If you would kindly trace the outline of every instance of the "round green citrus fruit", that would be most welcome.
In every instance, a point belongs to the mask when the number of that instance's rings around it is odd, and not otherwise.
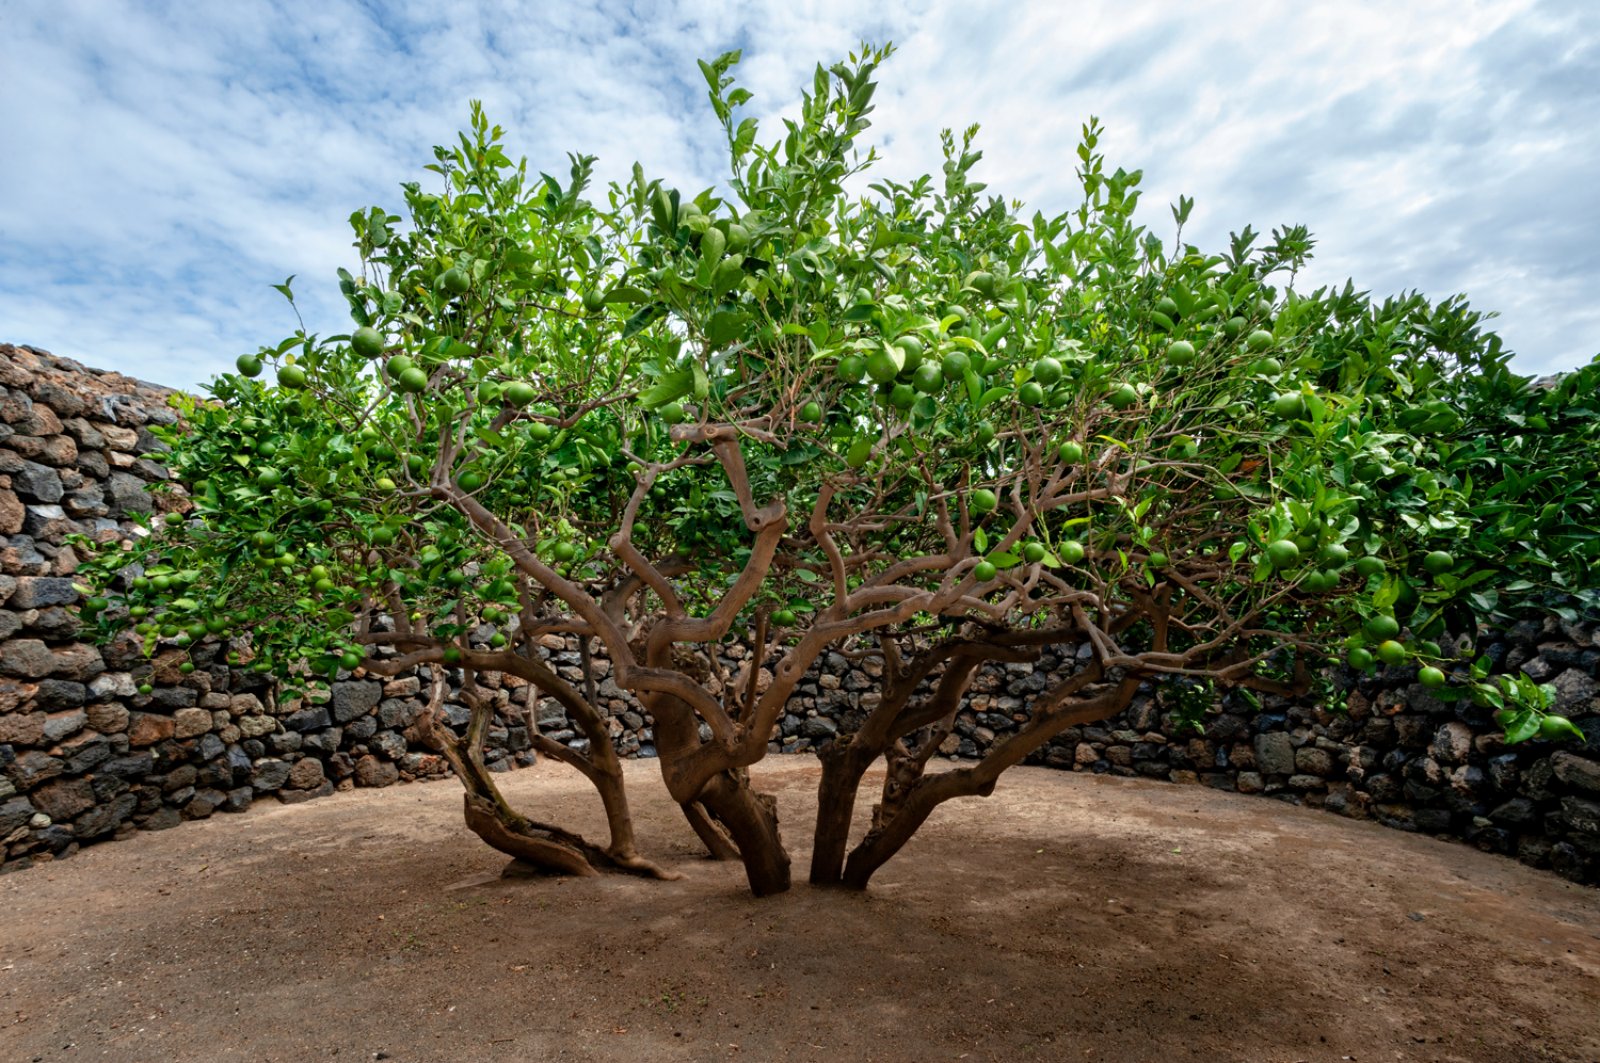
[[[363,326],[355,331],[351,337],[351,348],[358,356],[369,359],[380,357],[384,349],[384,340],[382,334],[376,329],[369,326]]]
[[[1440,550],[1429,552],[1424,558],[1423,567],[1429,574],[1437,576],[1448,572],[1454,565],[1454,558],[1450,553]]]
[[[1366,632],[1372,639],[1383,640],[1392,639],[1400,633],[1400,626],[1395,617],[1389,614],[1378,614],[1369,618],[1363,625]]]
[[[1300,555],[1299,547],[1290,539],[1280,539],[1269,543],[1266,550],[1269,561],[1275,568],[1282,569],[1291,567],[1298,562]]]

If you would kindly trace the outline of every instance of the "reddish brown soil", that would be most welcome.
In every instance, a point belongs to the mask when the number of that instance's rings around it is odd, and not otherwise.
[[[93,848],[67,861],[0,878],[0,1060],[232,1061],[391,1060],[401,1063],[543,1060],[1070,1061],[1588,1061],[1600,1059],[1600,893],[1468,848],[1260,800],[1195,788],[1030,769],[1008,774],[994,797],[946,807],[862,896],[804,886],[805,851],[795,852],[796,888],[759,902],[745,894],[737,868],[698,860],[691,834],[666,801],[650,761],[627,766],[643,843],[687,878],[666,884],[632,878],[499,880],[502,859],[459,827],[459,793],[451,782],[352,793],[294,807],[263,803],[250,813]],[[502,778],[514,801],[596,836],[603,828],[598,803],[573,772],[552,765]],[[757,784],[776,790],[796,850],[807,835],[817,768],[810,758],[775,758],[756,767]]]

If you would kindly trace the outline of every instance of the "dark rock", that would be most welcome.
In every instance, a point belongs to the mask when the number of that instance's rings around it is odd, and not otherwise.
[[[255,793],[252,787],[247,785],[228,791],[219,806],[219,810],[226,813],[238,813],[248,810],[254,799]]]
[[[1564,751],[1554,753],[1550,761],[1555,777],[1569,786],[1591,792],[1600,793],[1600,762]]]
[[[55,605],[71,604],[77,600],[78,594],[73,588],[73,582],[70,578],[58,577],[22,576],[17,579],[17,586],[9,603],[12,609],[35,609]]]
[[[139,823],[141,829],[153,831],[169,829],[178,826],[182,821],[182,817],[176,808],[163,807],[152,812]]]
[[[258,793],[272,792],[282,788],[288,781],[292,765],[286,761],[274,759],[260,760],[254,765],[253,788]]]
[[[1308,746],[1294,751],[1294,766],[1299,773],[1314,776],[1326,777],[1333,773],[1334,763],[1331,754],[1325,750]]]
[[[26,678],[40,678],[50,675],[54,667],[54,657],[44,642],[36,639],[12,639],[0,644],[0,672]]]
[[[99,768],[98,775],[127,779],[142,778],[152,773],[154,764],[154,757],[148,751],[109,760]]]
[[[61,759],[37,750],[28,750],[17,756],[14,762],[6,768],[6,775],[18,790],[26,791],[62,774],[65,769],[65,764]]]
[[[106,486],[109,495],[110,517],[121,519],[153,512],[153,503],[143,480],[131,474],[119,471],[112,471],[107,479]]]
[[[345,727],[343,741],[348,745],[363,742],[377,732],[379,722],[376,716],[367,715],[354,720]]]
[[[1254,749],[1258,770],[1265,774],[1289,775],[1295,773],[1295,751],[1288,735],[1280,732],[1258,734],[1254,740]]]
[[[1600,802],[1569,796],[1561,800],[1561,817],[1570,828],[1578,833],[1596,836],[1600,836]]]
[[[87,688],[84,684],[67,680],[47,679],[39,683],[35,698],[37,707],[49,711],[78,708],[84,705],[87,697]]]
[[[285,789],[278,792],[279,799],[286,804],[296,804],[319,797],[331,795],[334,791],[334,786],[331,781],[324,779],[321,784],[313,789]]]
[[[93,805],[95,798],[92,787],[88,780],[78,778],[74,779],[62,779],[39,788],[30,796],[36,808],[57,822],[68,821]]]
[[[421,708],[413,702],[399,698],[387,698],[378,705],[378,718],[384,728],[394,729],[407,727],[413,722]]]
[[[382,698],[382,685],[376,682],[360,681],[335,682],[331,686],[331,706],[334,721],[341,723],[349,722],[372,711]]]
[[[12,488],[17,494],[40,503],[53,504],[61,501],[65,493],[59,472],[55,469],[45,465],[25,460],[19,462],[20,468],[11,473]]]
[[[132,815],[137,805],[137,799],[132,793],[124,793],[84,814],[73,823],[73,830],[79,839],[93,839],[112,832]]]
[[[37,811],[26,797],[17,796],[9,798],[0,803],[0,839],[9,834],[14,830],[27,824]]]
[[[404,738],[395,732],[389,731],[383,731],[373,736],[368,742],[369,749],[378,754],[388,759],[398,761],[407,753],[408,747]]]
[[[296,732],[304,733],[327,728],[332,722],[327,708],[322,706],[315,706],[298,711],[286,718],[283,722],[285,727]]]

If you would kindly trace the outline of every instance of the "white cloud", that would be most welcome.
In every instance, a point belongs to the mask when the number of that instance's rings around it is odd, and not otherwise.
[[[1112,164],[1145,169],[1147,224],[1167,233],[1166,204],[1185,192],[1199,201],[1188,237],[1213,246],[1243,224],[1307,223],[1321,240],[1311,282],[1355,281],[1380,293],[1416,287],[1436,296],[1466,290],[1480,306],[1501,311],[1500,328],[1526,372],[1573,366],[1600,350],[1600,257],[1592,237],[1600,220],[1600,130],[1591,119],[1600,82],[1600,9],[1581,1],[1309,5],[1268,2],[1022,4],[793,2],[773,5],[464,3],[376,6],[350,2],[112,5],[39,0],[0,13],[0,121],[9,154],[0,174],[0,336],[167,383],[193,385],[293,328],[291,315],[268,285],[293,272],[311,324],[326,331],[345,327],[330,274],[350,259],[346,215],[370,203],[395,204],[399,180],[420,179],[432,145],[463,125],[468,99],[480,98],[538,168],[564,172],[567,150],[599,154],[602,177],[621,177],[632,161],[690,190],[718,181],[721,146],[694,59],[742,46],[742,74],[767,129],[795,103],[815,61],[832,61],[863,38],[896,41],[901,51],[883,70],[873,136],[893,173],[936,167],[938,129],[982,123],[983,177],[994,189],[1055,211],[1075,201],[1074,148],[1081,122],[1097,113],[1108,127],[1102,146]]]

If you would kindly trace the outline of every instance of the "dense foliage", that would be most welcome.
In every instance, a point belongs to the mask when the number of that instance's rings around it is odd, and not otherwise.
[[[1425,684],[1505,704],[1512,738],[1570,731],[1528,682],[1489,684],[1484,667],[1446,656],[1432,640],[1532,608],[1585,609],[1596,575],[1594,365],[1547,389],[1514,375],[1497,340],[1463,303],[1292,287],[1313,243],[1303,228],[1243,232],[1215,254],[1183,240],[1192,201],[1174,206],[1171,242],[1135,222],[1140,173],[1106,169],[1092,120],[1077,150],[1082,203],[1061,216],[1027,215],[976,180],[975,128],[945,136],[943,172],[900,182],[874,172],[875,154],[860,149],[884,49],[867,49],[817,76],[781,140],[765,145],[730,75],[737,53],[702,65],[730,155],[724,186],[685,196],[642,172],[590,199],[591,157],[573,156],[563,179],[514,163],[479,108],[456,145],[437,149],[430,184],[406,183],[401,214],[377,207],[351,215],[361,269],[339,275],[355,328],[349,335],[296,335],[249,356],[184,411],[171,461],[194,506],[131,551],[103,551],[84,571],[117,601],[100,615],[106,635],[132,622],[148,644],[232,636],[241,659],[298,687],[345,671],[435,667],[516,671],[593,725],[587,697],[539,664],[538,635],[575,632],[604,644],[617,677],[654,715],[667,785],[713,852],[743,857],[758,893],[788,885],[774,811],[746,780],[800,676],[830,648],[883,656],[885,689],[868,721],[827,750],[813,881],[863,884],[943,799],[992,787],[995,776],[1073,723],[1115,715],[1144,681],[1294,690],[1333,654],[1356,666],[1416,664]],[[1031,722],[977,765],[932,777],[922,772],[984,660],[1019,660],[1057,642],[1088,643],[1092,655],[1028,707]],[[477,765],[471,736],[451,752],[488,840],[532,860],[507,834],[598,853],[511,812]],[[549,750],[595,778],[613,813],[611,856],[638,869],[615,765],[591,751]],[[881,755],[892,769],[872,830],[840,868],[860,774]],[[759,647],[744,676],[723,675],[715,646],[732,637]]]

